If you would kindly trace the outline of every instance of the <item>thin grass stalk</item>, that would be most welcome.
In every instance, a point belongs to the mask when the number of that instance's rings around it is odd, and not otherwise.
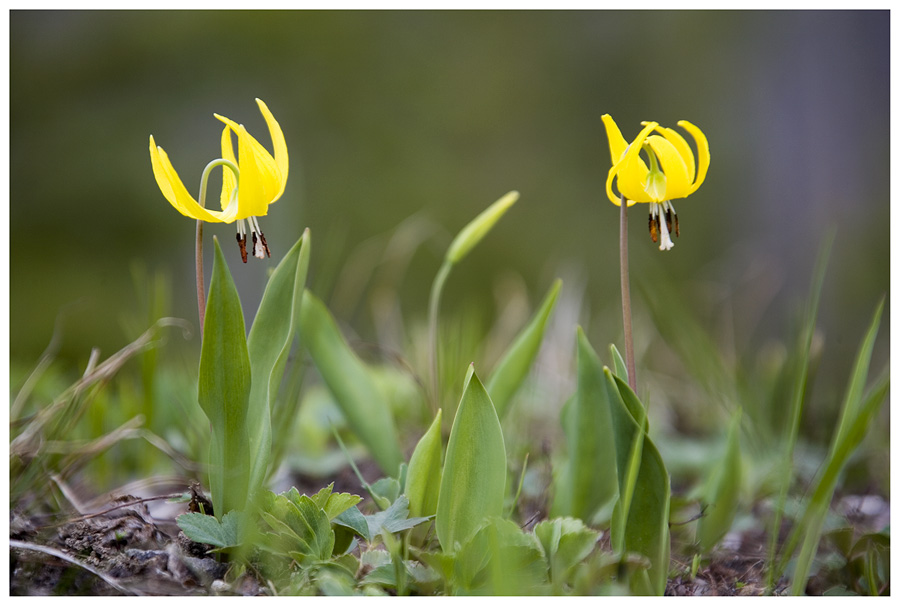
[[[798,437],[801,417],[809,370],[809,358],[827,263],[834,237],[833,230],[827,238],[820,252],[814,272],[805,317],[805,324],[802,335],[803,347],[800,352],[801,358],[793,388],[789,411],[790,424],[780,470],[780,486],[774,510],[774,515],[770,532],[768,549],[767,592],[771,593],[782,571],[776,559],[777,543],[784,510],[793,475],[793,457]]]

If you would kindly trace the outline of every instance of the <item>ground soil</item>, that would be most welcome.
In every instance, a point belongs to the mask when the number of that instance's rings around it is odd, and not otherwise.
[[[228,566],[206,552],[209,546],[193,543],[182,534],[173,520],[176,514],[188,511],[189,503],[166,503],[166,515],[151,514],[151,505],[157,509],[162,500],[144,501],[128,495],[108,501],[96,514],[46,517],[26,516],[13,509],[10,518],[10,594],[15,595],[266,595],[271,593],[264,580],[247,573],[238,579],[225,579]],[[731,536],[725,543],[733,548],[717,550],[691,575],[691,558],[674,553],[666,595],[762,595],[765,591],[766,533],[762,528]],[[334,478],[335,490],[364,494],[352,472],[348,470]],[[319,478],[293,478],[301,493],[314,493],[325,484]],[[860,528],[881,524],[890,507],[884,501],[879,511],[860,522]],[[806,589],[810,594],[822,593],[828,586],[827,580],[814,578]],[[534,511],[526,524],[531,525],[540,518],[540,507],[525,502],[525,509]],[[787,584],[783,582],[775,587],[775,595],[787,592]],[[598,543],[598,549],[608,549],[608,540]]]

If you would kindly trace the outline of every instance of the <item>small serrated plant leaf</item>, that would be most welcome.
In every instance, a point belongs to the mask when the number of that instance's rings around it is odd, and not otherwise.
[[[180,515],[176,518],[177,524],[188,538],[195,542],[206,544],[222,549],[240,546],[243,534],[243,525],[247,522],[244,512],[232,511],[223,516],[221,522],[212,516],[194,512]]]

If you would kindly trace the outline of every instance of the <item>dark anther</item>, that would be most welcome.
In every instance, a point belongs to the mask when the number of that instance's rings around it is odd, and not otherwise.
[[[676,236],[680,236],[679,224],[677,215],[673,211],[672,215],[673,215],[674,228],[675,226],[674,232]]]
[[[652,240],[654,243],[658,242],[659,228],[659,219],[651,213],[649,220],[649,230]]]
[[[672,210],[667,208],[665,212],[665,219],[667,228],[670,234],[671,232],[672,234]]]
[[[267,256],[267,257],[271,257],[269,249],[265,238],[263,233],[259,231],[259,237]],[[255,234],[254,236],[254,245],[255,243]]]
[[[240,249],[241,256],[243,263],[247,263],[246,237],[246,235],[241,236],[243,235],[239,233],[236,236]]]

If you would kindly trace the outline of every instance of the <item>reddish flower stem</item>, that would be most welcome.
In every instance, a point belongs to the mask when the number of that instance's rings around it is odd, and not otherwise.
[[[203,229],[203,222],[198,219],[196,229],[196,245],[195,252],[197,292],[200,333],[202,338],[203,332],[206,302],[205,299],[205,291],[203,267],[203,245],[202,241]]]
[[[624,333],[626,365],[629,385],[633,391],[637,393],[636,369],[635,365],[632,326],[629,274],[627,228],[627,201],[624,196],[620,196],[620,266],[622,301]]]

